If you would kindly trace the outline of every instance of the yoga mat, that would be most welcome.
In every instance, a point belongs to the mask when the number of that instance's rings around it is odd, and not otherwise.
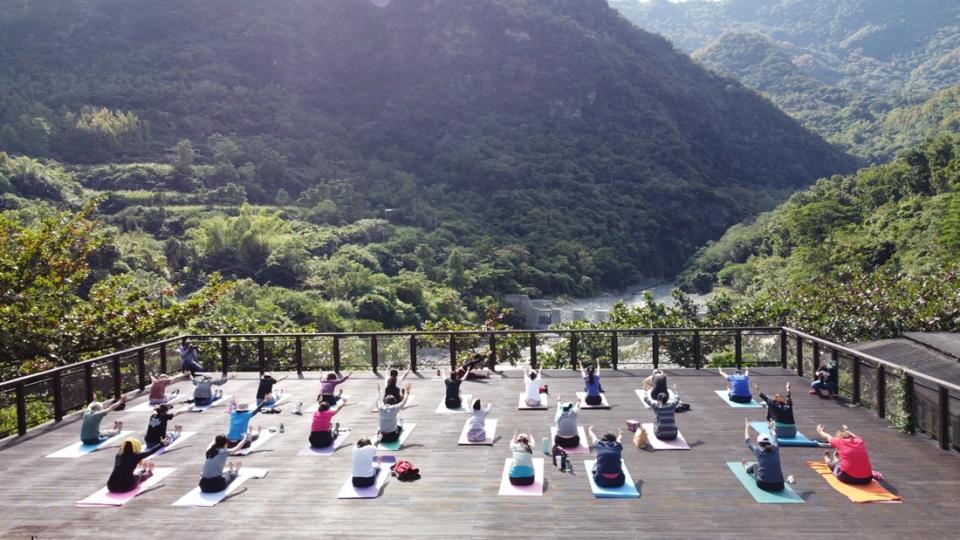
[[[607,488],[597,486],[593,478],[592,471],[596,460],[585,460],[584,463],[591,489],[595,497],[600,498],[639,498],[640,496],[629,473],[623,461],[621,459],[621,466],[625,479],[624,485],[616,488]]]
[[[572,455],[577,454],[591,454],[587,437],[583,426],[578,426],[579,444],[576,448],[563,448],[567,453]],[[557,429],[554,425],[551,429],[551,436],[550,440],[552,449],[556,436]]]
[[[481,442],[471,442],[467,440],[468,426],[468,422],[465,422],[458,444],[459,445],[475,446],[476,445],[494,445],[495,433],[498,421],[495,419],[485,419],[484,426],[486,436],[485,440]]]
[[[232,397],[231,395],[223,395],[223,396],[215,400],[208,405],[199,406],[195,405],[191,406],[190,412],[202,412],[212,407],[215,407],[222,403],[228,403]]]
[[[435,412],[438,414],[450,414],[466,412],[468,411],[467,407],[470,406],[472,395],[467,394],[461,396],[461,406],[456,409],[450,409],[445,406],[444,399],[441,400]]]
[[[654,450],[690,450],[689,446],[679,431],[676,439],[667,441],[661,440],[655,437],[654,432],[654,423],[642,423],[642,429],[647,432],[648,442]]]
[[[739,462],[727,462],[727,465],[734,475],[753,497],[758,503],[767,504],[775,504],[804,503],[805,501],[793,490],[789,484],[784,484],[784,490],[777,492],[766,491],[761,489],[756,485],[756,481],[751,475],[747,473],[743,465]]]
[[[268,469],[251,468],[241,467],[240,472],[235,480],[229,484],[226,490],[220,492],[208,493],[201,492],[199,487],[196,487],[172,504],[172,506],[201,507],[212,507],[234,492],[247,480],[251,478],[255,478],[259,479],[264,477],[268,474]]]
[[[725,402],[730,406],[736,408],[761,408],[761,405],[754,400],[749,403],[738,403],[730,401],[728,395],[728,390],[716,390],[715,393]]]
[[[349,430],[341,430],[338,434],[333,443],[327,447],[318,449],[310,446],[309,444],[304,448],[298,452],[298,456],[332,456],[340,446],[345,442],[350,432]]]
[[[646,395],[653,400],[653,396],[649,396],[649,390],[641,389],[636,389],[635,392],[638,397],[645,408],[650,408],[643,399],[643,396]],[[672,400],[676,399],[676,393],[672,389],[668,389],[668,400]]]
[[[526,401],[526,393],[524,392],[519,393],[518,408],[520,410],[547,410],[549,407],[549,396],[546,394],[540,394],[540,405],[536,407],[531,407],[527,406]]]
[[[533,458],[534,472],[534,484],[527,486],[516,486],[511,484],[509,480],[509,471],[512,466],[513,458],[506,458],[505,461],[498,495],[503,496],[540,496],[543,494],[544,482],[544,458]]]
[[[600,394],[602,401],[602,403],[598,405],[590,405],[586,404],[586,392],[577,392],[576,394],[580,402],[580,409],[611,409],[605,393]]]
[[[156,407],[161,404],[150,405],[149,400],[124,410],[128,412],[153,412]],[[189,395],[180,394],[175,396],[170,400],[164,403],[169,406],[175,405],[183,402],[191,398],[193,396]]]
[[[99,449],[120,441],[122,439],[131,435],[134,431],[121,431],[120,433],[104,441],[97,444],[87,445],[79,441],[73,443],[65,448],[50,454],[45,457],[49,458],[76,458],[93,452]]]
[[[275,408],[286,403],[291,399],[293,395],[291,394],[283,393],[278,400],[273,403],[268,405],[265,405],[260,409],[265,410],[270,410]]]
[[[319,410],[319,401],[314,403],[309,407],[304,409],[303,412],[305,414],[311,414]],[[340,399],[346,399],[350,398],[350,394],[343,394]],[[338,403],[339,405],[339,400]]]
[[[393,456],[384,456],[383,461],[375,466],[378,472],[375,485],[363,488],[358,488],[352,485],[352,477],[348,477],[337,496],[338,499],[356,499],[377,498],[390,475],[390,468],[395,459]]]
[[[378,450],[398,451],[413,430],[417,423],[408,423],[402,424],[403,429],[399,438],[397,441],[388,443],[380,442],[377,446]]]
[[[777,437],[777,445],[785,447],[815,447],[819,446],[819,442],[807,438],[801,433],[798,430],[794,438]],[[758,421],[750,423],[751,428],[759,434],[769,434],[769,427],[767,422]]]
[[[80,501],[75,502],[76,506],[85,507],[122,506],[137,496],[142,492],[151,489],[166,477],[173,473],[177,469],[173,468],[155,468],[151,477],[140,483],[137,487],[130,491],[121,493],[112,493],[105,487],[94,494]]]
[[[196,432],[191,432],[183,431],[171,444],[166,447],[162,448],[150,456],[147,457],[146,460],[152,459],[169,451],[188,438],[196,434]]]
[[[262,430],[257,439],[250,444],[250,446],[238,452],[235,455],[245,456],[256,450],[263,445],[277,434],[277,432],[272,432],[268,430]]]
[[[829,485],[842,494],[848,497],[852,502],[859,503],[879,502],[882,503],[898,503],[902,502],[901,497],[891,493],[874,479],[870,484],[862,485],[858,485],[846,484],[837,479],[828,466],[823,462],[815,462],[811,461],[806,463],[815,471],[826,480]]]

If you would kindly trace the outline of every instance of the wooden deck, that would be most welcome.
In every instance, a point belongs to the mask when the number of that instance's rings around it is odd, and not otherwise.
[[[254,419],[265,427],[282,421],[286,428],[259,451],[243,458],[244,466],[269,468],[267,478],[247,481],[245,491],[213,508],[178,508],[170,504],[196,486],[206,444],[228,424],[223,408],[177,417],[187,431],[199,431],[179,449],[157,458],[157,465],[178,468],[160,487],[118,508],[75,508],[74,503],[105,486],[116,448],[108,448],[78,459],[48,459],[43,456],[77,440],[79,425],[75,417],[0,446],[0,538],[169,538],[184,534],[194,538],[317,537],[335,534],[340,537],[442,537],[585,538],[600,532],[626,538],[690,538],[703,533],[713,538],[796,537],[955,538],[960,530],[960,455],[939,450],[930,442],[892,431],[871,412],[806,395],[806,382],[781,369],[754,371],[753,380],[770,392],[793,381],[798,424],[802,432],[813,437],[818,421],[831,430],[844,423],[867,439],[874,467],[886,475],[888,486],[904,497],[904,504],[854,504],[832,489],[803,462],[821,458],[821,448],[785,448],[782,452],[785,473],[796,475],[795,489],[807,502],[800,505],[758,505],[729,472],[724,463],[750,457],[742,441],[743,417],[762,421],[764,409],[731,409],[712,393],[723,385],[715,372],[678,370],[670,375],[693,410],[677,417],[681,430],[693,448],[688,452],[647,452],[626,443],[624,457],[642,495],[639,500],[595,499],[590,492],[580,456],[573,456],[575,473],[560,473],[548,463],[543,497],[501,497],[497,495],[503,461],[509,454],[507,441],[514,429],[531,430],[540,438],[548,435],[553,411],[518,411],[515,404],[522,385],[519,371],[484,382],[466,382],[462,391],[495,403],[491,417],[500,420],[494,447],[458,447],[456,443],[466,415],[434,413],[443,391],[441,382],[412,376],[415,402],[401,417],[418,425],[399,454],[420,467],[424,478],[412,484],[389,480],[381,497],[374,500],[337,500],[335,495],[350,473],[350,447],[342,448],[332,457],[305,458],[295,455],[306,443],[310,416],[292,416],[289,404],[280,415],[262,415]],[[647,420],[651,417],[634,393],[645,371],[604,372],[603,383],[613,409],[581,411],[581,424],[595,425],[597,431],[620,426],[628,418]],[[369,411],[379,377],[357,373],[343,388],[354,398],[337,419],[356,434],[375,434],[376,418]],[[582,386],[578,375],[570,371],[545,372],[552,396],[571,398]],[[316,373],[302,380],[292,377],[279,386],[309,404],[319,387]],[[225,392],[252,400],[256,385],[254,374],[244,374],[226,385]],[[124,410],[105,419],[104,426],[116,417],[142,436],[148,415]]]

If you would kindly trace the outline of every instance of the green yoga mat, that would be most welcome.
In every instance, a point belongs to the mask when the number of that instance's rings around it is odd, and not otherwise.
[[[727,390],[717,390],[714,392],[730,406],[736,408],[761,408],[761,405],[754,400],[748,403],[740,403],[734,402],[729,399]]]
[[[782,492],[770,492],[762,490],[756,485],[755,479],[746,472],[743,465],[738,462],[727,462],[727,465],[736,477],[758,503],[770,503],[774,504],[797,503],[804,503],[805,501],[786,483],[785,488]]]
[[[777,437],[777,444],[782,447],[817,447],[819,442],[807,438],[797,430],[796,436],[792,438]],[[759,434],[769,434],[769,425],[765,422],[750,422],[751,428]]]

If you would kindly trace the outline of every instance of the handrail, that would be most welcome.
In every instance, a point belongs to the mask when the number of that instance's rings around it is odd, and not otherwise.
[[[910,368],[905,367],[847,347],[822,339],[792,328],[784,327],[784,329],[787,333],[824,346],[832,350],[836,350],[843,353],[851,356],[855,356],[873,363],[896,369],[915,378],[922,379],[943,387],[960,392],[960,385],[955,384],[921,372]]]
[[[277,333],[203,334],[191,334],[183,336],[193,339],[209,339],[232,338],[250,339],[263,337],[268,338],[323,337],[373,337],[396,336],[431,336],[468,335],[506,335],[553,334],[607,334],[613,332],[646,334],[663,333],[728,332],[779,332],[782,327],[766,326],[755,327],[696,327],[630,328],[584,329],[522,329],[498,330],[478,329],[474,330],[400,331],[352,332],[285,333]]]

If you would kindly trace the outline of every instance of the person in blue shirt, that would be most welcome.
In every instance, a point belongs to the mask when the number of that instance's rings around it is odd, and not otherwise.
[[[601,394],[603,391],[600,383],[599,368],[591,365],[585,369],[581,366],[581,374],[584,380],[585,403],[590,406],[602,405],[602,398]]]
[[[742,370],[738,369],[732,374],[727,375],[722,368],[718,368],[719,373],[727,381],[729,389],[728,394],[730,401],[738,403],[750,403],[753,399],[750,391],[749,374],[749,369]]]
[[[261,403],[258,407],[251,411],[248,403],[239,403],[230,415],[230,423],[229,430],[227,434],[228,448],[232,448],[239,445],[243,444],[242,448],[246,448],[259,437],[259,428],[254,432],[249,431],[249,424],[252,418],[261,411],[264,404]]]
[[[745,460],[741,460],[741,464],[745,467],[747,473],[755,479],[757,487],[766,491],[781,491],[785,488],[776,435],[776,428],[774,422],[769,422],[769,434],[765,433],[758,435],[756,444],[751,440],[749,431],[750,427],[749,419],[745,419],[745,431],[744,435],[746,444],[758,460],[754,463],[749,463]]]
[[[597,457],[592,474],[594,481],[599,487],[615,488],[625,485],[625,476],[622,469],[622,430],[618,430],[617,436],[608,432],[598,439],[593,430],[593,426],[589,426],[588,431],[595,448]]]

